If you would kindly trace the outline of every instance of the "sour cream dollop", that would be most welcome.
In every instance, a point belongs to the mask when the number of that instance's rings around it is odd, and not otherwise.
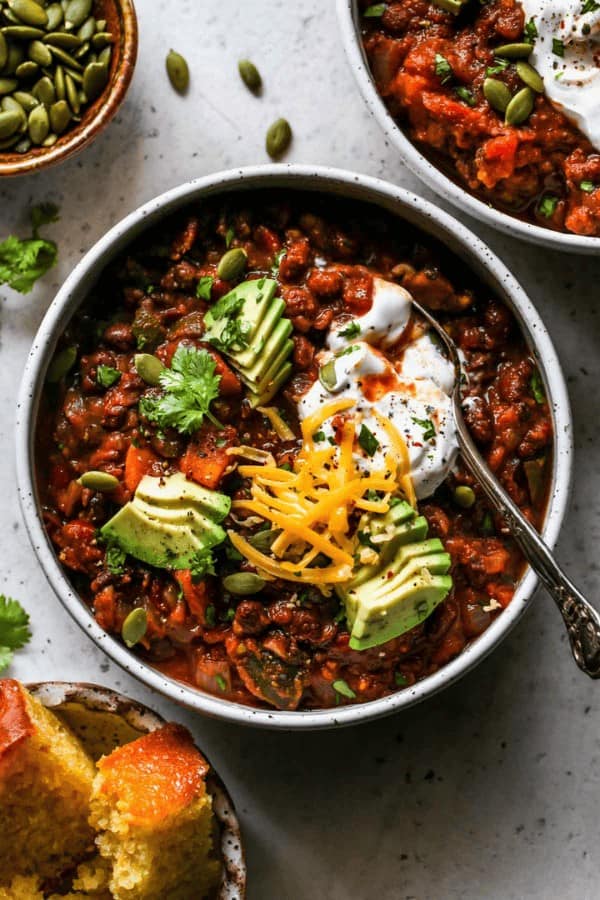
[[[600,8],[594,9],[595,4],[584,0],[520,0],[528,21],[533,19],[538,33],[530,61],[544,80],[545,93],[550,101],[586,135],[595,148],[600,150]]]
[[[356,431],[358,436],[364,424],[379,445],[372,456],[357,442],[354,455],[359,467],[367,471],[383,467],[385,455],[391,449],[389,436],[374,414],[374,409],[391,421],[407,444],[413,483],[417,497],[422,499],[432,494],[446,478],[455,460],[458,449],[450,396],[454,382],[453,368],[427,333],[410,341],[394,366],[379,349],[398,342],[410,322],[411,296],[403,287],[375,278],[372,305],[368,312],[353,319],[354,327],[349,329],[349,322],[330,329],[327,341],[329,351],[324,351],[319,360],[321,365],[333,361],[336,382],[330,391],[318,379],[298,402],[299,419],[304,419],[335,400],[348,398],[355,401]],[[321,429],[325,440],[334,436],[332,420],[326,420]]]

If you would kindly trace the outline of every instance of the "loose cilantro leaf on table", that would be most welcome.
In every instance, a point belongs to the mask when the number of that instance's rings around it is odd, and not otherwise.
[[[0,673],[12,662],[13,652],[23,647],[29,641],[31,634],[28,627],[29,623],[29,616],[19,602],[4,595],[0,595]]]
[[[193,433],[201,426],[205,417],[221,428],[221,424],[212,414],[209,408],[211,403],[219,394],[220,375],[215,373],[216,365],[214,359],[206,350],[180,345],[174,354],[170,368],[166,368],[160,376],[160,385],[165,393],[159,398],[145,398],[140,401],[140,410],[143,415],[162,429],[172,427],[184,434]]]
[[[11,234],[0,245],[0,284],[5,284],[17,291],[24,294],[31,291],[36,281],[41,277],[57,262],[57,245],[52,241],[39,237],[39,229],[44,225],[58,220],[58,207],[50,203],[31,208],[31,217],[32,237],[28,239],[21,239]]]

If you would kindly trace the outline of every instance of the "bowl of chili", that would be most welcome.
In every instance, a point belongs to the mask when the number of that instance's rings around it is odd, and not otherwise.
[[[511,494],[553,545],[568,505],[572,463],[570,407],[559,361],[538,314],[509,271],[469,230],[425,200],[377,179],[325,168],[265,166],[208,176],[169,191],[127,216],[91,249],[60,289],[37,334],[26,366],[17,415],[18,489],[28,532],[43,569],[61,602],[96,644],[134,676],[177,702],[221,719],[273,728],[328,728],[380,717],[422,700],[464,675],[501,641],[526,610],[538,582],[449,448],[440,455],[452,426],[444,419],[443,391],[428,383],[424,418],[405,400],[411,421],[396,443],[413,461],[407,481],[390,447],[382,472],[377,457],[394,412],[377,405],[370,421],[364,400],[393,400],[401,370],[416,392],[428,378],[410,380],[421,351],[436,354],[434,345],[403,345],[399,357],[361,342],[359,333],[375,310],[374,298],[382,296],[388,339],[410,295],[441,315],[466,357],[467,421],[479,445]],[[355,522],[359,509],[366,517],[387,511],[411,535],[433,553],[414,572],[430,566],[419,597],[436,596],[435,609],[373,643],[337,590],[347,580],[343,518]],[[250,369],[232,349],[248,325],[236,318],[241,294],[269,301],[269,312],[291,338],[282,381],[265,400]],[[363,391],[363,427],[349,440],[342,483],[332,481],[348,432],[348,409],[359,402],[341,391],[330,400],[326,365],[376,368],[354,382]],[[385,526],[383,539],[364,527],[372,537],[354,548],[356,565],[373,566],[382,540],[395,548],[396,531]],[[219,386],[211,406],[198,382],[190,405],[186,379],[207,377]],[[306,503],[327,510],[327,527],[305,531]],[[214,546],[197,549],[194,525],[200,510]],[[295,549],[292,527],[307,557],[275,554],[276,538]],[[391,497],[388,466],[401,475],[402,497]],[[224,305],[229,332],[209,341]],[[136,545],[142,515],[141,531],[154,541],[152,554]],[[326,347],[334,338],[343,342],[334,354]],[[181,509],[183,495],[195,509]]]
[[[521,78],[540,77],[526,60],[528,43],[525,18],[517,0],[487,4],[465,4],[457,17],[442,3],[413,0],[409,3],[370,4],[370,0],[337,0],[338,18],[347,58],[367,107],[405,163],[425,183],[445,199],[478,219],[512,236],[555,249],[587,254],[600,253],[600,191],[595,191],[600,157],[586,136],[540,90],[538,79],[533,90]],[[528,119],[507,125],[502,109],[512,96],[530,102]],[[502,44],[507,48],[507,58],[496,55]]]

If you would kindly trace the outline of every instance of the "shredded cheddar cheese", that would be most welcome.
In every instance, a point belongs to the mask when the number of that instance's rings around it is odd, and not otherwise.
[[[356,434],[356,419],[352,415],[342,422],[339,444],[315,445],[314,435],[326,420],[350,410],[355,401],[346,399],[327,404],[302,422],[302,447],[296,459],[293,471],[286,471],[270,463],[259,465],[239,465],[239,475],[251,480],[251,498],[234,501],[232,508],[260,517],[279,532],[268,554],[262,553],[237,532],[229,531],[229,537],[235,548],[261,571],[272,577],[318,586],[325,592],[329,585],[346,582],[352,577],[357,539],[351,535],[350,515],[355,510],[384,514],[389,510],[389,499],[400,491],[414,507],[416,500],[411,478],[408,451],[402,437],[388,419],[376,412],[377,418],[390,437],[391,448],[385,457],[383,468],[366,473],[358,466],[354,453]],[[314,565],[320,556],[327,559],[327,566]],[[384,496],[374,499],[372,491]]]

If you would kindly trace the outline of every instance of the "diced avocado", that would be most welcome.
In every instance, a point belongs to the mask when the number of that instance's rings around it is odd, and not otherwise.
[[[379,645],[399,636],[423,622],[446,597],[452,588],[452,578],[447,575],[432,575],[425,569],[421,574],[404,583],[390,595],[376,600],[365,599],[358,607],[352,626],[350,641],[350,648],[357,650],[364,650]]]
[[[245,382],[252,385],[258,384],[270,368],[293,329],[292,323],[289,319],[281,318],[273,331],[264,347],[260,356],[255,364],[249,368],[239,366],[236,358],[234,361],[242,376]]]
[[[282,298],[274,298],[271,303],[265,316],[256,332],[249,340],[249,345],[245,350],[237,351],[231,356],[235,358],[236,365],[240,368],[251,368],[256,362],[262,353],[269,338],[280,320],[282,315],[285,310],[285,303]]]
[[[226,495],[202,487],[194,482],[187,479],[183,473],[177,473],[163,478],[146,476],[142,479],[136,491],[136,497],[154,506],[170,508],[180,508],[191,505],[198,507],[214,521],[221,521],[228,515],[231,505],[231,499]]]
[[[105,541],[115,543],[128,554],[150,565],[161,568],[180,569],[192,567],[196,555],[225,541],[226,533],[219,523],[229,512],[231,502],[228,496],[204,488],[186,479],[182,472],[160,478],[146,476],[141,480],[133,499],[118,511],[100,530]]]
[[[227,323],[228,316],[226,311],[235,309],[239,301],[243,301],[241,309],[233,315],[250,326],[248,337],[249,341],[253,338],[266,314],[277,289],[277,283],[271,279],[261,278],[246,281],[238,285],[217,301],[204,318],[204,322],[206,330],[204,338],[209,341],[211,337],[219,338]]]
[[[286,362],[268,386],[264,390],[263,394],[257,394],[251,391],[248,395],[251,407],[264,406],[271,400],[289,377],[292,371],[292,363]]]
[[[150,520],[131,503],[127,503],[101,530],[102,536],[108,541],[114,541],[127,553],[150,565],[163,568],[184,569],[189,567],[195,554],[202,550],[206,545],[189,526],[173,525]],[[223,531],[219,525],[213,524],[213,528]],[[216,539],[212,544],[220,542]]]

